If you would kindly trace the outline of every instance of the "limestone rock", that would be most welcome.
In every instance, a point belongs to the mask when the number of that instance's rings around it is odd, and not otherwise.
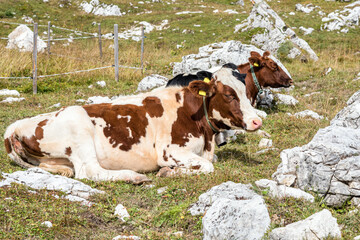
[[[91,96],[93,97],[89,97],[87,101],[88,104],[93,104],[106,103],[110,103],[111,101],[109,97],[97,96]]]
[[[311,142],[301,147],[296,147],[292,149],[287,149],[281,152],[280,157],[282,161],[277,170],[272,176],[278,183],[290,186],[296,186],[302,189],[312,190],[323,195],[326,203],[331,206],[340,206],[346,201],[355,197],[360,197],[360,148],[359,144],[360,138],[360,91],[358,91],[347,102],[348,106],[339,112],[331,122],[331,125],[318,131]]]
[[[274,198],[284,198],[291,197],[295,198],[302,199],[312,202],[314,201],[314,197],[312,195],[301,190],[296,188],[288,187],[284,185],[279,185],[274,181],[266,179],[262,179],[255,182],[256,186],[257,186],[262,189],[269,189],[269,196],[270,196]]]
[[[121,10],[117,5],[101,3],[100,4],[99,0],[91,0],[89,3],[85,1],[84,1],[80,4],[80,8],[87,13],[91,13],[98,16],[121,16],[127,13],[123,12],[121,12]]]
[[[26,99],[22,97],[21,98],[11,97],[7,97],[7,98],[1,101],[1,103],[10,103],[23,101]]]
[[[306,5],[305,6],[299,3],[298,2],[295,6],[295,10],[298,11],[305,12],[303,13],[308,13],[312,12],[315,8],[319,8],[316,6],[315,6],[312,4],[311,3]]]
[[[304,35],[308,35],[312,33],[314,30],[314,28],[309,27],[311,28],[306,28],[301,26],[301,27],[298,28],[303,31]]]
[[[270,218],[263,199],[248,187],[240,183],[226,182],[212,188],[207,192],[201,195],[198,202],[193,205],[190,210],[192,215],[199,214],[205,214],[202,220],[203,228],[203,240],[214,239],[262,239],[270,224]]]
[[[360,1],[356,1],[346,6],[345,6],[343,10],[337,10],[333,12],[332,12],[326,17],[322,18],[322,22],[324,22],[324,23],[321,27],[322,30],[333,31],[337,30],[346,33],[350,27],[352,28],[356,26],[359,26],[360,10]]]
[[[141,238],[137,236],[131,235],[128,236],[124,235],[119,235],[115,237],[111,240],[118,240],[122,239],[129,240],[140,240]]]
[[[119,217],[120,220],[121,218],[121,221],[125,222],[127,217],[128,219],[130,216],[126,209],[122,204],[118,204],[115,209],[115,210],[114,214]]]
[[[94,189],[87,185],[79,181],[62,176],[58,175],[54,175],[50,173],[39,168],[31,168],[25,171],[18,171],[10,174],[8,173],[2,173],[2,175],[5,179],[0,182],[0,187],[5,186],[10,186],[12,182],[23,184],[35,189],[43,189],[59,191],[66,192],[64,193],[69,194],[87,199],[90,195],[97,194],[105,192]]]
[[[276,104],[281,104],[293,106],[297,105],[299,103],[298,100],[297,100],[293,97],[289,95],[279,94],[279,93],[275,95],[276,99],[277,99]]]
[[[229,181],[228,181],[212,188],[205,193],[201,194],[198,201],[194,204],[192,206],[189,210],[192,215],[201,215],[205,213],[212,205],[216,201],[223,198],[232,200],[243,199],[253,199],[256,194],[255,192],[249,189],[246,185]]]
[[[259,143],[259,148],[268,148],[272,147],[272,141],[271,139],[263,138],[262,138]]]
[[[17,90],[1,89],[0,92],[0,96],[20,96],[20,94]]]
[[[287,41],[290,41],[296,48],[301,49],[305,51],[309,54],[310,58],[315,61],[319,60],[316,54],[310,47],[307,42],[297,36],[295,32],[285,24],[285,23],[279,16],[265,1],[261,0],[255,0],[255,3],[251,12],[248,18],[238,25],[235,26],[235,33],[239,31],[248,31],[251,29],[263,29],[262,33],[254,34],[251,41],[251,42],[256,45],[260,47],[264,50],[268,50],[275,54],[281,46],[283,44]]]
[[[304,220],[290,224],[284,227],[274,229],[270,234],[269,238],[272,240],[301,240],[305,239],[309,240],[313,240],[333,238],[340,239],[341,237],[341,232],[336,219],[332,216],[330,210],[325,209],[309,217]]]
[[[230,41],[210,44],[199,48],[199,53],[187,55],[182,57],[182,62],[178,62],[172,63],[173,67],[173,76],[177,75],[181,73],[192,73],[197,72],[203,70],[207,70],[221,66],[227,63],[233,63],[237,65],[243,64],[247,63],[250,56],[250,52],[253,51],[259,52],[262,55],[264,51],[252,45],[243,44],[239,41],[230,40]],[[277,59],[270,54],[270,58],[274,60],[285,72],[290,78],[291,76],[283,64]]]
[[[138,85],[136,92],[139,92],[148,91],[154,88],[165,86],[169,79],[163,76],[155,74],[150,75],[142,79]]]
[[[13,49],[18,49],[23,52],[27,51],[32,53],[33,49],[34,39],[34,34],[32,30],[28,27],[25,25],[19,25],[15,30],[8,35],[8,40],[9,38],[6,48]],[[45,42],[38,37],[37,38],[37,51],[40,52],[44,51],[44,50],[47,46]]]
[[[295,117],[298,118],[313,118],[311,119],[319,120],[324,119],[324,117],[313,111],[309,110],[305,110],[294,114]]]

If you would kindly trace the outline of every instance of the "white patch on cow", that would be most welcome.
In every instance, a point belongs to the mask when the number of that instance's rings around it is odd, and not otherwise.
[[[129,115],[126,116],[118,115],[117,118],[120,119],[124,118],[127,119],[127,122],[130,122],[131,118],[131,116]]]
[[[228,68],[221,68],[220,70],[215,73],[214,74],[214,78],[221,82],[225,85],[227,85],[234,89],[238,96],[240,100],[240,109],[243,115],[243,120],[244,122],[248,127],[253,125],[252,124],[253,120],[259,120],[261,123],[261,120],[257,115],[254,108],[252,106],[249,99],[246,96],[246,89],[244,84],[242,83],[232,75],[232,69]]]
[[[128,130],[129,134],[129,138],[133,138],[132,132],[130,128],[129,127],[125,128]]]
[[[231,123],[230,119],[226,118],[224,118],[222,117],[220,112],[214,109],[212,112],[213,116],[213,118],[218,119],[216,120],[220,120],[228,126],[231,127],[233,127],[233,125]],[[234,127],[236,128],[237,128],[239,127]]]

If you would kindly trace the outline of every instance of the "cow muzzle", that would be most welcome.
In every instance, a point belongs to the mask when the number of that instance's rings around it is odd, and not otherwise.
[[[250,122],[250,124],[247,124],[245,130],[250,131],[255,131],[261,128],[262,124],[262,123],[261,119],[252,119]]]

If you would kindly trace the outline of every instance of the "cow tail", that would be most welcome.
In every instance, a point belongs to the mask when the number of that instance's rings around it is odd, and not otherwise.
[[[7,130],[4,136],[5,142],[5,148],[10,158],[18,165],[24,168],[32,168],[36,166],[32,165],[26,161],[24,160],[26,160],[28,156],[26,156],[26,151],[23,147],[20,141],[16,135],[15,133],[9,134],[8,135],[8,131]]]

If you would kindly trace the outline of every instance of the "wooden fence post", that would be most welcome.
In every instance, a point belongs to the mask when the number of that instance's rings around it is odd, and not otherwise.
[[[33,44],[33,78],[32,76],[33,82],[33,94],[37,94],[37,44],[38,28],[38,24],[36,23],[34,23],[34,32],[33,37],[34,35]]]
[[[47,45],[48,55],[50,55],[50,47],[51,43],[50,38],[51,37],[50,32],[51,28],[50,30],[51,24],[50,20],[48,23],[48,35],[47,33],[48,37]]]
[[[144,37],[145,39],[144,34],[144,26],[142,26],[141,29],[141,71],[143,75],[144,71],[143,62],[144,46]]]
[[[98,32],[99,46],[100,58],[102,58],[102,46],[101,35],[102,37],[101,32],[101,23],[99,23],[98,26]]]
[[[116,23],[114,26],[114,50],[115,66],[115,79],[118,83],[119,79],[119,67],[118,50],[118,26]]]

